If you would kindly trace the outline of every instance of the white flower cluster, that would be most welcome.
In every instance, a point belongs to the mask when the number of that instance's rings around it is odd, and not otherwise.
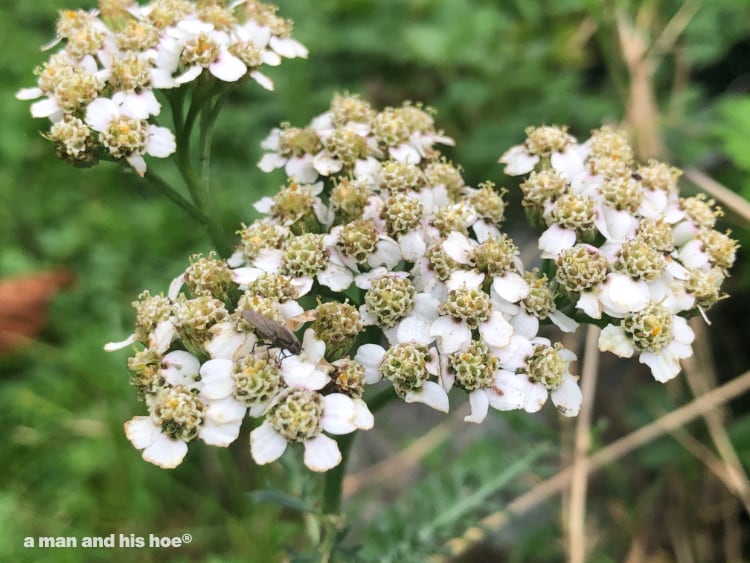
[[[701,196],[680,198],[677,183],[682,171],[660,162],[638,164],[624,134],[606,127],[593,132],[590,138],[580,145],[563,127],[546,126],[527,128],[527,141],[508,150],[499,160],[513,176],[530,173],[522,184],[523,203],[530,221],[544,231],[539,238],[540,255],[551,263],[561,296],[557,305],[582,322],[594,322],[603,326],[598,347],[622,357],[639,356],[639,361],[649,366],[655,379],[664,383],[680,372],[679,360],[691,356],[694,335],[685,318],[704,312],[723,297],[720,287],[735,259],[737,243],[726,234],[714,229],[716,218],[722,214],[713,201]]]
[[[205,89],[211,81],[236,82],[248,76],[270,91],[274,83],[258,69],[263,65],[278,65],[283,57],[307,57],[307,49],[290,37],[291,23],[275,15],[276,7],[253,0],[239,0],[227,5],[223,0],[156,0],[140,5],[133,0],[100,0],[100,9],[92,11],[74,10],[60,11],[56,37],[46,48],[62,45],[36,72],[38,78],[36,87],[21,89],[16,98],[35,101],[31,106],[31,114],[38,118],[47,118],[53,123],[46,137],[55,142],[59,157],[78,166],[93,166],[100,158],[125,159],[141,176],[146,172],[145,154],[163,159],[176,150],[175,136],[169,128],[157,125],[152,121],[162,110],[154,91],[178,88],[187,84]]]

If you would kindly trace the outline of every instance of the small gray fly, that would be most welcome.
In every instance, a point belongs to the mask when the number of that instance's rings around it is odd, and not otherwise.
[[[256,335],[262,340],[266,341],[271,347],[278,347],[293,354],[299,354],[301,350],[301,346],[299,341],[295,334],[284,325],[263,314],[253,310],[245,310],[242,314],[243,318],[254,327]]]

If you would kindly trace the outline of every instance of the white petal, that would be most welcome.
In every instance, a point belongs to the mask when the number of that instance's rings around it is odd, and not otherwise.
[[[547,316],[558,328],[564,332],[571,333],[575,332],[579,325],[576,321],[563,313],[559,311],[555,311]]]
[[[234,82],[240,79],[247,71],[247,66],[238,58],[224,50],[215,61],[209,65],[209,71],[217,78],[226,82]]]
[[[108,352],[119,350],[123,348],[127,347],[133,344],[136,340],[136,335],[132,333],[129,337],[124,340],[117,342],[109,342],[104,345],[104,350]]]
[[[232,375],[233,362],[228,359],[213,359],[204,363],[200,368],[201,382],[201,393],[210,400],[218,400],[229,396],[234,389],[235,385],[234,379]]]
[[[452,272],[449,278],[446,282],[446,285],[450,290],[454,290],[462,288],[469,289],[475,289],[481,287],[485,276],[481,273],[475,270],[457,270]]]
[[[253,265],[267,273],[275,273],[280,269],[283,258],[283,250],[274,248],[263,248],[253,262]]]
[[[508,370],[516,370],[522,368],[525,364],[527,359],[533,352],[534,346],[529,338],[515,333],[511,338],[509,344],[501,348],[492,348],[493,355],[499,359],[502,367]]]
[[[409,316],[398,323],[395,334],[394,343],[404,343],[409,342],[427,346],[434,340],[429,334],[430,322],[424,319],[414,316]]]
[[[539,411],[544,405],[548,396],[548,390],[540,383],[533,383],[529,381],[524,387],[524,400],[523,409],[529,413],[534,413]]]
[[[152,90],[145,90],[139,94],[134,92],[127,94],[123,101],[122,113],[134,119],[141,120],[147,119],[152,115],[159,115],[161,106]]]
[[[87,107],[85,121],[93,130],[101,132],[105,130],[110,122],[119,115],[119,110],[116,104],[111,100],[107,98],[97,98],[90,103]]]
[[[520,310],[517,314],[513,316],[511,321],[515,334],[519,334],[529,339],[536,337],[539,330],[539,320],[535,317],[527,313],[523,310]]]
[[[144,460],[165,469],[169,469],[177,467],[183,461],[188,449],[186,442],[179,440],[173,440],[162,434],[159,434],[155,441],[143,450],[142,455]]]
[[[140,177],[144,176],[147,170],[147,166],[145,161],[142,155],[136,153],[132,153],[125,157],[128,163],[135,171]]]
[[[194,65],[177,77],[175,79],[175,83],[179,85],[185,84],[190,82],[196,79],[203,71],[203,67],[199,65]]]
[[[177,330],[172,317],[168,319],[160,321],[149,336],[149,347],[161,353],[166,352],[172,342],[177,336]]]
[[[163,359],[161,373],[167,383],[171,385],[179,385],[194,386],[199,375],[200,361],[194,356],[186,351],[178,350],[166,354]]]
[[[453,231],[448,236],[442,244],[442,248],[449,257],[461,264],[467,264],[469,263],[474,246],[466,236],[459,232]]]
[[[335,158],[324,152],[319,152],[313,159],[313,166],[317,172],[324,176],[329,176],[339,172],[343,167],[343,162],[341,159]]]
[[[405,163],[418,164],[421,159],[419,152],[411,145],[404,143],[396,147],[389,148],[389,153],[392,159],[396,161]]]
[[[161,433],[160,427],[154,423],[150,416],[135,416],[124,424],[125,435],[136,449],[141,450],[153,443]]]
[[[216,425],[229,425],[236,424],[238,429],[247,411],[245,404],[230,396],[219,400],[208,402],[208,406],[205,412],[206,422],[210,422]]]
[[[681,369],[678,359],[673,354],[663,353],[644,352],[640,354],[639,359],[640,362],[647,365],[651,370],[653,377],[658,381],[663,383],[672,379],[680,373]]]
[[[30,105],[30,109],[31,115],[36,118],[44,118],[46,117],[51,118],[62,111],[56,100],[49,98],[44,98],[41,100]],[[56,119],[52,119],[52,121],[57,121]]]
[[[599,350],[611,352],[620,357],[632,357],[635,351],[634,344],[621,327],[617,325],[608,325],[600,332],[598,344]]]
[[[365,382],[368,384],[374,384],[381,380],[382,377],[379,371],[379,368],[383,360],[385,353],[385,349],[377,344],[365,344],[359,347],[353,359],[365,367]]]
[[[503,172],[509,175],[514,176],[526,174],[532,171],[539,160],[538,156],[529,154],[523,145],[516,145],[507,151],[500,157],[499,162],[507,164]]]
[[[479,331],[483,340],[488,346],[495,347],[501,347],[505,346],[509,343],[514,331],[513,327],[503,316],[499,311],[492,311],[488,320],[479,325]]]
[[[176,140],[174,135],[170,129],[166,127],[161,127],[153,125],[149,125],[148,130],[149,134],[146,151],[149,155],[159,158],[165,158],[176,151]]]
[[[291,38],[281,38],[273,36],[269,41],[269,46],[277,53],[286,58],[297,58],[295,57],[306,58],[308,55],[308,50],[299,42]]]
[[[232,360],[241,355],[249,353],[252,349],[256,342],[256,337],[254,333],[248,332],[240,332],[235,329],[234,323],[230,322],[222,322],[211,327],[210,332],[213,335],[209,341],[203,345],[212,359],[221,359]]]
[[[438,347],[443,354],[450,354],[466,348],[469,344],[471,340],[471,330],[462,323],[451,318],[451,317],[444,316],[434,320],[430,327],[429,335],[437,338]]]
[[[384,266],[389,269],[394,268],[402,258],[402,248],[399,244],[403,244],[403,240],[407,235],[399,239],[399,243],[390,238],[383,238],[378,241],[375,252],[367,256],[368,265],[372,268],[380,266]],[[410,259],[419,253],[419,242],[412,246],[406,245],[406,250],[414,255],[408,257],[404,255],[404,260],[415,261]],[[424,244],[421,238],[417,233],[417,239]],[[412,243],[410,238],[409,243]]]
[[[239,420],[232,423],[224,424],[218,424],[208,421],[202,426],[199,432],[199,438],[208,445],[219,447],[227,447],[238,438],[242,421]]]
[[[285,172],[290,178],[301,184],[310,184],[314,182],[318,179],[318,172],[313,165],[313,163],[311,155],[305,155],[301,157],[291,157],[285,166]]]
[[[178,276],[171,281],[168,290],[167,297],[172,301],[176,300],[182,287],[184,284],[184,273]]]
[[[356,415],[354,401],[349,397],[341,393],[333,393],[324,397],[324,405],[323,414],[321,422],[324,430],[332,434],[338,435],[350,433],[357,429],[356,423]]]
[[[568,178],[573,178],[580,174],[584,171],[584,162],[579,153],[570,146],[568,149],[563,152],[553,152],[550,158],[551,164],[554,169]]]
[[[317,279],[320,284],[328,287],[335,292],[342,292],[349,288],[352,284],[354,279],[353,273],[346,268],[329,262],[327,268],[317,274]]]
[[[575,231],[564,228],[557,224],[553,224],[540,235],[538,242],[538,246],[541,252],[542,259],[555,259],[564,250],[573,247],[576,241],[576,235]]]
[[[626,275],[613,273],[608,275],[607,281],[600,285],[599,299],[604,311],[611,316],[622,317],[629,313],[639,311],[646,307],[651,299],[648,284],[644,281],[636,281]]]
[[[486,389],[478,389],[469,394],[469,398],[471,409],[471,414],[464,417],[464,422],[480,423],[485,419],[488,412],[489,402]]]
[[[279,458],[283,454],[287,447],[287,442],[285,438],[278,433],[268,421],[264,421],[260,426],[252,431],[250,435],[250,442],[251,454],[255,462],[260,465],[271,463]]]
[[[16,99],[23,100],[29,100],[36,99],[42,96],[43,93],[41,89],[37,87],[31,87],[27,88],[23,88],[17,91],[15,95]]]
[[[334,467],[340,463],[342,458],[338,445],[335,440],[323,434],[320,434],[314,438],[304,441],[304,462],[307,467],[313,471],[320,472],[324,472]]]
[[[434,409],[445,413],[449,413],[449,400],[446,392],[441,385],[435,382],[429,381],[423,384],[422,388],[418,391],[412,391],[406,394],[403,400],[407,403],[421,402]]]
[[[601,207],[601,212],[597,214],[595,221],[597,228],[607,240],[612,241],[621,242],[634,236],[638,225],[638,220],[632,214],[627,211],[618,211],[606,205]]]
[[[367,405],[362,399],[354,399],[355,411],[355,424],[358,429],[368,430],[374,427],[374,417]]]
[[[274,152],[264,154],[257,165],[263,172],[269,173],[278,168],[282,167],[286,164],[288,159]],[[268,209],[258,209],[257,204],[256,203],[256,209],[263,212],[271,211],[269,206]],[[271,205],[274,201],[270,198],[265,198],[263,199],[270,200]]]
[[[490,406],[497,410],[504,411],[520,409],[523,405],[524,400],[525,376],[519,375],[506,370],[501,370],[496,373],[494,378],[493,387],[486,392]]]
[[[422,257],[423,257],[426,251],[426,243],[423,234],[416,229],[398,237],[398,245],[400,249],[400,253],[405,261],[414,263]]]
[[[596,295],[593,291],[585,291],[581,293],[575,307],[582,310],[585,314],[594,319],[601,319],[601,305]]]
[[[250,72],[250,75],[260,86],[269,91],[274,91],[274,84],[272,80],[267,76],[259,71],[255,70]]]
[[[582,399],[582,391],[573,377],[566,377],[560,387],[550,393],[550,398],[557,409],[563,416],[570,417],[577,416],[580,410]]]
[[[530,290],[528,284],[520,274],[513,272],[507,272],[501,276],[496,276],[493,280],[492,287],[498,296],[511,303],[515,303],[528,296]]]

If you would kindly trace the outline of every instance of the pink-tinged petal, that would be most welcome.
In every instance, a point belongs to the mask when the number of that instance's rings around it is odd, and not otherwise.
[[[125,434],[128,439],[136,449],[141,450],[154,443],[161,433],[160,427],[154,423],[152,419],[148,416],[136,416],[124,423]]]
[[[171,469],[177,467],[182,461],[187,453],[188,448],[187,443],[181,440],[174,440],[162,434],[160,434],[153,443],[143,450],[142,455],[144,460],[164,469]]]
[[[265,153],[256,166],[264,172],[269,173],[276,169],[283,167],[287,162],[287,158],[283,157],[279,154],[274,152],[275,153]],[[270,211],[270,208],[262,212],[266,213]],[[262,198],[265,199],[269,199],[273,201],[271,198]]]
[[[317,472],[324,472],[338,465],[342,459],[341,453],[335,440],[323,434],[319,435],[304,442],[304,464],[311,470]]]
[[[178,350],[166,354],[162,360],[162,366],[161,373],[167,383],[171,385],[181,385],[190,386],[195,384],[199,374],[200,364],[199,360],[189,352]]]
[[[275,86],[272,80],[267,76],[259,71],[250,71],[250,77],[254,80],[263,88],[269,91],[274,91]]]
[[[97,98],[90,103],[87,107],[85,121],[93,130],[101,132],[105,130],[110,122],[119,115],[119,110],[116,104],[111,100],[107,98]]]
[[[269,41],[269,46],[277,53],[286,58],[307,58],[308,54],[308,50],[302,44],[295,40],[290,38],[285,38],[271,37]]]
[[[412,403],[417,402],[422,403],[434,409],[445,413],[449,413],[449,401],[447,392],[436,382],[429,381],[423,384],[421,390],[408,392],[404,398],[405,403]]]
[[[393,160],[404,163],[418,164],[421,159],[419,152],[411,145],[404,143],[398,146],[389,148],[389,154]]]
[[[353,359],[365,367],[365,381],[368,385],[376,383],[381,380],[382,376],[379,371],[385,352],[384,348],[376,344],[365,344],[359,347]]]
[[[479,325],[479,331],[484,342],[491,347],[502,347],[508,344],[514,332],[513,326],[507,321],[499,311],[492,311],[488,320]]]
[[[131,345],[136,342],[136,334],[132,334],[124,340],[117,342],[109,342],[104,345],[104,350],[108,352],[119,350],[127,347]]]
[[[361,399],[354,399],[355,413],[355,424],[358,429],[368,430],[374,427],[374,417],[366,403]]]
[[[487,394],[487,390],[483,389],[478,389],[469,394],[469,399],[471,410],[470,414],[464,417],[464,422],[481,423],[485,419],[488,412],[489,404],[489,400]]]
[[[519,375],[506,370],[501,370],[495,373],[493,386],[486,391],[489,404],[494,409],[502,411],[516,410],[522,408],[524,401],[524,393],[527,382],[525,376]]]
[[[659,189],[653,190],[647,188],[644,192],[644,196],[641,204],[636,213],[644,217],[651,218],[657,218],[663,215],[663,213],[668,203],[668,194],[664,191]]]
[[[608,351],[620,357],[631,357],[635,352],[634,344],[621,327],[617,325],[608,325],[600,332],[598,344],[599,350],[604,351]]]
[[[55,100],[51,98],[45,98],[30,105],[30,110],[32,117],[39,118],[49,118],[53,121],[57,121],[60,119],[52,119],[63,111]]]
[[[560,387],[550,393],[550,398],[557,409],[563,416],[570,417],[577,416],[580,410],[582,399],[582,391],[573,377],[566,377]]]
[[[557,224],[553,224],[540,235],[538,242],[538,246],[541,252],[542,259],[555,259],[564,250],[573,247],[576,241],[576,235],[575,231],[564,228]]]
[[[198,437],[208,445],[219,447],[227,447],[238,438],[242,421],[239,420],[232,423],[220,424],[208,421],[201,427]]]
[[[690,269],[700,269],[708,265],[709,261],[709,256],[703,249],[703,244],[699,239],[694,239],[685,244],[680,250],[678,255],[680,260],[684,266]]]
[[[301,184],[310,184],[316,181],[319,175],[317,170],[313,167],[313,160],[311,155],[305,155],[301,157],[291,157],[285,166],[285,173],[292,179]]]
[[[329,176],[339,172],[343,167],[343,162],[340,158],[335,158],[324,152],[319,152],[313,159],[313,166],[318,173],[324,176]]]
[[[185,84],[191,82],[197,78],[203,71],[203,67],[199,65],[194,65],[188,69],[180,75],[174,79],[175,83],[179,85]]]
[[[341,435],[350,433],[357,429],[356,423],[356,415],[354,401],[349,397],[340,393],[333,393],[324,397],[324,402],[323,415],[321,421],[322,427],[326,432],[337,435]]]
[[[528,284],[520,274],[513,272],[507,272],[501,276],[496,276],[493,280],[492,287],[497,295],[506,301],[511,303],[515,303],[528,296],[530,290]]]
[[[209,400],[218,400],[229,396],[234,389],[235,385],[232,375],[233,362],[228,359],[213,359],[204,363],[201,367],[199,372],[201,376],[201,394]]]
[[[177,330],[172,317],[168,318],[168,319],[160,321],[149,336],[148,346],[153,349],[161,353],[165,353],[173,341],[177,336]]]
[[[504,171],[507,175],[516,176],[526,174],[532,171],[539,161],[539,157],[534,155],[529,154],[523,145],[517,145],[508,150],[500,157],[499,162],[506,164]]]
[[[674,245],[679,247],[691,240],[695,239],[700,229],[695,224],[690,221],[683,221],[674,227],[672,231]]]
[[[639,357],[640,363],[646,364],[651,370],[652,374],[656,381],[663,383],[672,379],[678,375],[681,370],[678,358],[670,353],[665,353],[663,349],[662,353],[642,352]]]
[[[229,82],[234,82],[240,79],[247,71],[247,66],[238,58],[226,51],[222,51],[218,58],[212,63],[208,67],[211,74],[222,81]]]
[[[444,316],[434,320],[430,327],[429,335],[433,337],[437,338],[438,347],[443,354],[450,354],[466,348],[471,343],[471,330],[462,323],[451,318],[451,317]]]
[[[262,465],[278,460],[287,448],[287,442],[285,438],[278,433],[268,421],[264,421],[260,426],[252,431],[250,435],[250,443],[251,455],[257,464]]]
[[[562,332],[572,333],[576,331],[579,325],[576,321],[563,313],[559,311],[555,311],[547,316]]]
[[[144,176],[147,170],[147,165],[142,155],[134,153],[131,153],[125,158],[128,163],[140,177]]]
[[[533,383],[529,381],[527,385],[524,386],[524,396],[523,409],[529,413],[535,413],[542,409],[548,397],[548,390],[540,383]]]
[[[474,246],[470,240],[466,236],[459,232],[453,230],[448,236],[442,244],[442,248],[449,257],[461,264],[469,264],[474,247]]]
[[[43,93],[41,89],[37,87],[31,87],[27,88],[23,88],[17,91],[15,95],[16,99],[21,100],[29,100],[36,99],[42,96]]]
[[[176,151],[176,140],[174,135],[170,129],[153,125],[149,125],[148,130],[148,140],[146,150],[147,154],[159,158],[165,158]]]
[[[218,425],[231,425],[235,424],[239,427],[246,414],[247,409],[244,403],[237,400],[233,397],[229,396],[222,399],[208,402],[208,405],[205,414],[206,421]]]

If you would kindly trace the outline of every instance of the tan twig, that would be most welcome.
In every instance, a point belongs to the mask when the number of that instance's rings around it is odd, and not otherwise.
[[[658,38],[654,42],[653,55],[661,55],[671,50],[674,46],[680,36],[700,9],[700,4],[696,2],[688,2],[684,3],[670,20],[664,27]]]
[[[570,563],[581,563],[585,560],[586,548],[586,531],[585,527],[586,511],[586,503],[589,469],[589,460],[587,456],[591,443],[590,433],[598,370],[599,352],[598,348],[599,328],[594,325],[589,325],[586,336],[581,383],[583,399],[576,426],[574,456],[572,466],[568,528],[568,559]]]
[[[695,168],[687,168],[684,172],[687,179],[720,202],[726,209],[730,210],[745,220],[750,222],[750,202],[712,178]]]
[[[730,491],[740,499],[746,511],[750,514],[750,482],[737,453],[732,444],[724,425],[724,414],[721,408],[703,415],[711,438],[724,464],[724,473],[727,479],[721,479]],[[691,326],[696,336],[694,347],[694,356],[684,363],[687,382],[694,396],[699,396],[707,392],[716,383],[716,376],[707,339],[705,325],[696,318],[691,321]]]
[[[629,453],[645,445],[713,409],[750,390],[750,370],[725,384],[715,389],[607,446],[589,457],[588,472],[592,473],[623,457]],[[495,532],[504,526],[511,517],[526,513],[559,492],[571,482],[573,472],[571,467],[567,467],[538,485],[530,491],[516,498],[507,505],[506,510],[492,514],[481,521],[479,526],[468,529],[462,538],[455,538],[445,545],[452,557],[462,553],[475,543],[484,539],[489,531]],[[439,558],[435,560],[446,560]]]

